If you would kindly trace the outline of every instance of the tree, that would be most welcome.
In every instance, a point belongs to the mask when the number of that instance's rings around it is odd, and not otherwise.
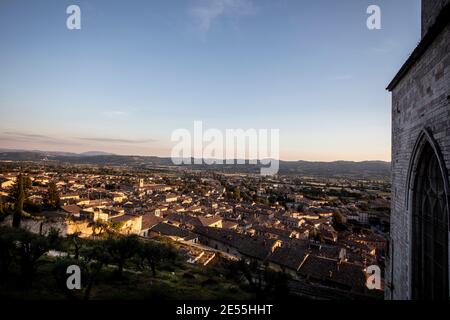
[[[299,205],[298,203],[297,210],[299,212],[304,212],[305,208],[306,210],[306,205],[304,203],[300,203]]]
[[[59,289],[68,299],[73,300],[83,297],[85,300],[89,300],[91,291],[103,267],[110,262],[109,257],[105,250],[103,241],[93,240],[88,245],[80,250],[80,254],[84,259],[77,259],[70,257],[59,258],[53,266],[53,275]],[[69,290],[67,287],[67,278],[68,280],[67,268],[72,265],[75,265],[79,267],[81,272],[81,290]],[[80,293],[81,297],[76,294]]]
[[[283,273],[277,272],[270,270],[266,267],[261,266],[258,262],[254,261],[249,262],[249,263],[244,260],[239,260],[241,261],[231,263],[230,268],[229,268],[234,277],[239,276],[243,276],[247,281],[253,294],[254,292],[256,300],[263,299],[278,299],[287,296],[289,292],[288,284],[289,276]]]
[[[67,283],[68,276],[67,271],[69,266],[74,265],[79,266],[82,275],[81,280],[83,283],[85,276],[87,273],[85,264],[81,261],[73,259],[69,257],[62,258],[58,258],[56,262],[55,262],[53,266],[52,273],[58,288],[69,300],[73,300],[77,299],[76,292],[77,294],[77,290],[72,290],[68,288]]]
[[[121,221],[123,222],[111,222],[107,223],[107,229],[106,231],[112,234],[120,234],[120,232],[123,228],[125,226],[125,222]]]
[[[42,206],[40,203],[36,203],[32,201],[27,200],[24,204],[24,211],[31,214],[32,213],[38,213],[42,212]]]
[[[93,234],[94,236],[98,236],[103,234],[106,233],[113,236],[115,235],[119,235],[126,223],[122,222],[111,222],[99,220],[95,220],[97,221],[91,221],[88,225],[88,227],[92,228]]]
[[[47,234],[46,239],[47,237],[49,248],[55,250],[62,250],[63,248],[63,239],[60,234],[60,232],[59,230],[52,227],[51,227]]]
[[[264,276],[264,295],[266,299],[279,299],[287,297],[289,294],[289,289],[288,282],[290,278],[288,274],[280,272],[273,271],[265,267]]]
[[[92,228],[93,235],[96,236],[103,234],[104,232],[108,230],[108,223],[100,220],[95,220],[97,221],[91,221],[88,225],[88,227]]]
[[[8,214],[8,210],[6,205],[3,200],[3,198],[4,197],[0,196],[0,222],[4,220],[5,216]]]
[[[344,222],[344,218],[343,218],[342,214],[336,211],[336,212],[333,213],[333,226],[336,230],[340,231],[344,231],[348,229],[347,228]]]
[[[8,227],[0,227],[0,283],[7,279],[9,274],[9,268],[12,263],[14,259],[16,247],[16,243],[17,233],[19,230]]]
[[[25,288],[31,288],[38,261],[50,248],[49,240],[45,236],[39,235],[35,235],[25,230],[21,230],[17,238],[19,244],[17,249],[18,251],[18,260],[20,268],[22,281]]]
[[[60,207],[60,198],[56,183],[52,181],[52,182],[49,183],[48,187],[47,192],[44,198],[44,203],[47,208],[53,210],[59,209]]]
[[[21,221],[24,214],[23,207],[26,199],[27,193],[27,189],[31,188],[30,180],[22,175],[20,174],[17,178],[17,180],[11,196],[15,200],[14,207],[12,226],[15,228],[20,228]]]
[[[239,187],[236,187],[234,190],[233,195],[234,199],[238,201],[239,200],[241,199],[241,192]]]
[[[19,174],[13,187],[12,188],[11,192],[9,195],[10,200],[15,203],[19,197],[20,191],[20,184],[22,185],[24,193],[25,193],[25,199],[26,197],[27,199],[29,190],[32,188],[32,182],[30,178],[21,174]]]
[[[75,260],[78,260],[80,255],[80,251],[82,248],[84,243],[80,237],[81,232],[76,232],[72,234],[71,234],[66,237],[69,242],[73,247],[73,255]]]
[[[153,276],[156,276],[156,267],[164,261],[174,261],[178,255],[172,245],[160,243],[153,241],[146,241],[141,243],[138,254],[141,260],[141,265],[144,266],[146,260],[152,272]]]
[[[323,243],[324,241],[323,235],[315,229],[314,228],[310,234],[309,233],[309,238],[313,240],[314,241],[318,242]]]
[[[112,262],[116,264],[118,268],[116,274],[118,278],[123,278],[123,269],[126,262],[138,252],[140,243],[138,237],[135,235],[130,235],[128,236],[110,236],[104,243],[106,251],[109,255]]]
[[[105,241],[93,240],[90,244],[90,246],[82,250],[81,253],[85,261],[85,270],[87,270],[87,283],[86,288],[84,294],[84,299],[87,300],[89,299],[91,290],[101,271],[104,266],[111,262],[110,255],[106,252],[105,247]]]

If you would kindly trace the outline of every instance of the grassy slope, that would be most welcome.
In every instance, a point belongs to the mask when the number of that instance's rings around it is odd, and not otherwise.
[[[152,277],[148,269],[142,272],[126,271],[124,280],[118,280],[113,277],[114,268],[105,268],[100,275],[98,281],[94,286],[91,293],[91,300],[118,299],[122,300],[159,299],[171,300],[188,299],[212,300],[221,299],[251,299],[252,295],[241,289],[237,283],[220,275],[220,269],[214,268],[205,268],[185,263],[177,263],[170,266],[164,266],[157,273],[156,277]],[[36,274],[32,289],[28,291],[18,289],[17,282],[17,276],[13,270],[12,274],[4,285],[0,286],[0,298],[34,300],[65,300],[65,296],[58,288],[52,274],[53,260],[47,257],[39,267]]]

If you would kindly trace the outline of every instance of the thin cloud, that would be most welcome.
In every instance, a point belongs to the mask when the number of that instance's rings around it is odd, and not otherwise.
[[[88,142],[126,144],[141,144],[157,142],[157,140],[153,139],[131,139],[113,138],[95,137],[61,138],[57,138],[45,135],[29,133],[7,131],[0,134],[0,138],[3,140],[6,140],[10,142],[21,142],[41,144],[54,145],[74,145],[79,146],[84,145]]]
[[[8,131],[2,133],[5,135],[17,137],[35,139],[51,139],[53,138],[48,136],[37,134],[23,133],[19,132],[15,132]]]
[[[80,143],[69,139],[59,138],[38,134],[19,132],[15,132],[7,131],[2,133],[1,138],[10,142],[31,143],[51,145],[80,145]]]
[[[129,139],[111,138],[91,137],[87,137],[89,138],[79,138],[80,140],[98,142],[114,143],[133,144],[139,144],[157,142],[157,140],[153,139],[141,139],[143,140],[135,139]]]
[[[252,0],[196,0],[190,8],[190,14],[195,21],[198,29],[203,33],[207,33],[211,28],[215,20],[225,16],[230,16],[235,17],[251,15],[255,14],[255,7]]]

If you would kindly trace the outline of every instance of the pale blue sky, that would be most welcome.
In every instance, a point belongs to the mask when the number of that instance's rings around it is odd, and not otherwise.
[[[0,148],[19,148],[82,152],[96,150],[125,154],[169,156],[173,144],[170,140],[171,131],[180,128],[192,129],[194,120],[203,120],[205,128],[233,128],[280,129],[281,158],[291,160],[390,160],[390,94],[384,89],[420,39],[420,0],[320,0],[312,1],[290,0],[238,0],[108,1],[104,0],[74,1],[57,0],[49,1],[0,0]],[[82,15],[82,29],[70,31],[66,27],[66,7],[72,4],[80,5]],[[366,28],[367,8],[371,4],[380,5],[382,14],[382,30],[371,31]]]

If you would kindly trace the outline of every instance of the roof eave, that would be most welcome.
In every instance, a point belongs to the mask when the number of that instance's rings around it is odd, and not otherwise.
[[[428,48],[440,34],[443,30],[450,22],[450,3],[442,9],[433,26],[431,27],[407,60],[403,65],[399,71],[394,78],[387,87],[386,90],[392,92],[398,84],[417,61],[421,58]]]

